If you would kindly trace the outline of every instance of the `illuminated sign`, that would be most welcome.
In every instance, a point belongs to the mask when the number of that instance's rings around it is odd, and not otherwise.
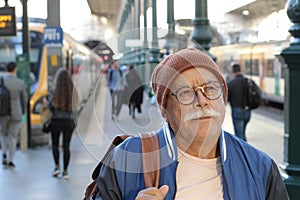
[[[48,26],[44,28],[44,44],[62,44],[63,40],[63,32],[61,27],[49,26]]]
[[[16,34],[16,20],[15,11],[15,7],[4,7],[0,8],[0,36],[15,36]]]

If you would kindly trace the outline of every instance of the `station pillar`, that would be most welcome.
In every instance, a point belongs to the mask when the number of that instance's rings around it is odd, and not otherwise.
[[[29,37],[30,39],[28,24],[28,13],[27,0],[22,0],[22,8],[23,12],[22,21],[22,40],[23,54],[22,56],[26,57],[27,62],[23,62],[25,63],[22,68],[22,71],[26,71],[30,70],[30,65],[29,60],[30,56],[30,42]],[[30,147],[32,146],[31,141],[31,132],[32,134],[31,127],[30,104],[29,98],[27,101],[27,107],[26,114],[21,118],[23,118],[22,123],[21,134],[23,138],[22,142],[23,144],[23,141],[27,140],[27,146]],[[24,73],[22,74],[27,74],[27,78],[26,76],[22,77],[23,79],[24,80],[29,79],[29,71],[28,73]],[[27,151],[27,148],[22,145],[22,150],[23,152]],[[29,93],[30,93],[28,88],[27,90],[28,94],[28,97],[30,96]],[[29,89],[29,83],[28,85],[27,89],[28,87]]]
[[[149,71],[148,63],[147,63],[149,55],[148,54],[148,35],[147,30],[148,32],[147,25],[147,16],[148,0],[143,0],[143,13],[144,17],[143,20],[144,24],[143,31],[143,43],[141,55],[141,63],[145,64],[144,65],[144,67],[142,69],[142,77],[143,81],[147,83],[148,81],[148,77]]]
[[[300,0],[289,0],[286,5],[287,11],[288,16],[293,23],[289,31],[293,37],[293,39],[289,47],[285,49],[281,52],[281,55],[284,59],[287,65],[285,76],[285,90],[284,113],[284,122],[285,126],[284,131],[285,131],[284,138],[284,162],[287,164],[284,168],[287,174],[287,178],[285,178],[284,182],[286,186],[290,199],[298,199],[300,195],[300,148],[299,150],[300,142],[300,132],[299,134],[300,126],[299,120],[300,106],[299,104],[300,100],[300,55],[300,14],[299,10],[300,4]]]
[[[167,3],[167,18],[168,28],[168,32],[166,36],[166,44],[165,42],[166,55],[169,55],[172,50],[173,45],[174,47],[175,37],[175,27],[174,10],[174,0],[168,0]]]
[[[154,64],[154,67],[158,62],[159,64],[159,53],[158,44],[157,27],[157,7],[156,0],[152,0],[152,43],[151,41],[152,46],[150,50],[150,57],[149,62]],[[151,72],[152,74],[152,70],[153,70],[152,68]]]
[[[47,26],[60,26],[60,0],[47,0],[47,14],[48,12],[47,19]]]
[[[198,49],[206,51],[209,56],[214,60],[217,58],[209,53],[210,46],[210,42],[211,42],[213,37],[207,14],[207,0],[195,0],[195,13],[194,26],[194,30],[192,36],[192,38],[194,43],[194,47]]]

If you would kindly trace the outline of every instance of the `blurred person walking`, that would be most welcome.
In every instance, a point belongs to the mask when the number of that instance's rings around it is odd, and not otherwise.
[[[241,71],[241,68],[239,64],[233,64],[232,67],[232,72],[234,76],[232,80],[227,83],[228,87],[228,100],[231,106],[231,112],[234,129],[235,135],[245,141],[247,141],[246,136],[246,127],[251,117],[251,110],[246,108],[245,106],[246,86],[246,80]]]
[[[60,168],[59,140],[61,132],[63,137],[63,173],[62,171],[63,178],[67,179],[69,177],[68,173],[68,169],[70,158],[70,143],[73,132],[76,126],[74,118],[74,113],[78,112],[79,99],[79,95],[75,87],[71,77],[69,73],[65,69],[61,69],[57,71],[54,81],[54,86],[50,101],[49,107],[52,113],[51,120],[51,130],[52,150],[55,167],[54,171],[52,175],[56,177],[61,173]]]
[[[129,115],[133,118],[135,118],[135,109],[137,109],[139,114],[140,112],[141,114],[141,105],[143,102],[143,84],[141,79],[133,65],[131,65],[127,74],[126,75],[126,79],[127,85],[125,88],[125,95],[126,103],[128,103],[129,113]]]
[[[6,65],[6,70],[9,74],[3,79],[4,84],[9,91],[10,95],[10,115],[2,116],[0,117],[1,145],[3,155],[2,164],[6,166],[7,165],[10,169],[15,167],[14,161],[14,157],[16,150],[18,136],[20,132],[20,128],[21,124],[22,116],[25,112],[27,99],[26,89],[24,82],[20,79],[16,77],[16,71],[17,71],[15,62],[11,62]],[[6,156],[9,152],[8,157]]]
[[[122,77],[122,72],[119,68],[119,64],[118,60],[114,60],[111,64],[111,69],[109,70],[108,77],[108,87],[109,87],[112,99],[112,118],[114,121],[119,114],[122,106],[122,104],[123,100],[122,100],[124,88],[126,84],[124,79]]]

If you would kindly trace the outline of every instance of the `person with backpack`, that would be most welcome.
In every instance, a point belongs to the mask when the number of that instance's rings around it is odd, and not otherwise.
[[[109,200],[133,199],[138,200],[163,199],[167,200],[182,199],[235,199],[285,200],[289,199],[286,189],[274,160],[266,154],[221,128],[225,117],[228,89],[222,73],[217,65],[206,53],[194,48],[187,48],[170,55],[163,59],[154,69],[151,80],[153,90],[156,97],[156,102],[164,121],[162,128],[152,134],[157,134],[159,143],[159,150],[148,151],[144,153],[141,137],[128,137],[122,142],[116,146],[107,154],[100,167],[96,185],[91,191],[91,195],[87,195],[89,199],[98,200],[102,199]],[[144,176],[156,171],[159,178],[154,180],[158,183],[148,187],[146,183],[149,176]],[[155,142],[150,140],[146,146],[151,147]],[[144,156],[148,157],[144,163]],[[159,156],[155,156],[159,151]]]
[[[122,99],[124,94],[123,94],[125,87],[126,83],[125,78],[122,77],[122,72],[119,68],[119,64],[118,60],[113,60],[111,64],[110,65],[110,69],[108,72],[108,86],[111,94],[112,102],[112,119],[115,120],[119,114],[122,106],[123,101]]]
[[[228,100],[230,104],[231,108],[231,112],[234,129],[235,135],[245,141],[247,141],[246,134],[246,129],[247,125],[251,118],[251,110],[249,109],[245,106],[246,100],[245,98],[247,97],[246,84],[247,79],[244,77],[241,71],[241,68],[239,64],[232,64],[232,72],[234,76],[234,78],[227,83],[228,89]]]
[[[6,108],[1,108],[1,110],[5,110],[9,106],[9,113],[3,114],[5,115],[0,116],[0,120],[1,146],[3,156],[2,160],[2,164],[11,168],[15,168],[14,157],[16,150],[17,142],[20,131],[22,115],[25,114],[27,102],[27,96],[25,83],[20,79],[16,77],[16,72],[17,70],[15,62],[9,62],[6,67],[7,75],[4,79],[4,86],[8,89],[10,101],[6,103]]]

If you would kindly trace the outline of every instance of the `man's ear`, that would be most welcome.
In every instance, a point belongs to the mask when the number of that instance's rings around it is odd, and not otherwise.
[[[17,70],[17,68],[16,66],[12,72],[14,74],[16,74]]]

